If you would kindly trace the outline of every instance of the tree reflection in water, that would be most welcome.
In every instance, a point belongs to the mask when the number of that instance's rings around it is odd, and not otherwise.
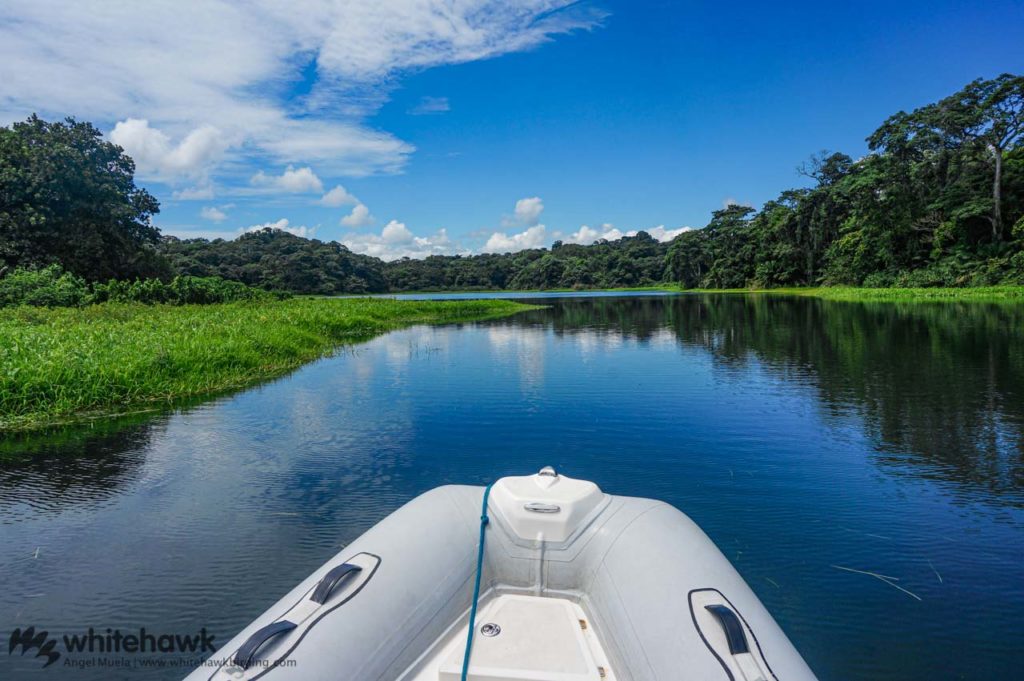
[[[645,343],[668,330],[684,345],[704,348],[719,365],[739,367],[756,360],[778,379],[812,382],[827,413],[838,415],[859,414],[877,450],[877,460],[887,471],[910,473],[974,488],[980,486],[1012,505],[1024,505],[1024,307],[1017,305],[970,303],[862,303],[763,295],[685,295],[674,297],[601,298],[563,300],[551,308],[493,322],[506,325],[532,325],[550,328],[557,334],[617,335]]]
[[[125,491],[138,478],[147,450],[155,435],[163,431],[166,417],[148,415],[129,419],[109,420],[86,426],[63,428],[46,433],[17,436],[0,441],[0,523],[16,522],[35,515],[57,513],[69,508],[81,509],[96,506]]]

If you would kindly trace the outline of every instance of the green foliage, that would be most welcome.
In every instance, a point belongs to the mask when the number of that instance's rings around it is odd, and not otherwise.
[[[239,282],[229,281],[214,277],[177,276],[168,285],[157,279],[126,281],[112,280],[104,284],[94,285],[91,302],[98,303],[107,302],[184,305],[189,304],[203,304],[280,299],[288,295],[253,288]]]
[[[155,197],[134,185],[134,163],[118,146],[102,140],[101,132],[90,124],[68,120],[51,124],[34,116],[9,128],[0,127],[0,267],[44,267],[56,263],[77,276],[93,281],[125,277],[170,275],[169,267],[153,250],[160,233],[149,221],[160,209]]]
[[[306,299],[267,302],[174,307],[111,303],[80,308],[47,309],[22,307],[0,313],[0,430],[34,427],[98,413],[122,413],[174,403],[179,399],[237,389],[285,373],[336,348],[339,344],[359,341],[405,324],[469,320],[515,312],[528,308],[509,301],[399,301],[384,299]]]
[[[0,308],[21,305],[44,307],[72,307],[107,302],[184,305],[281,299],[289,295],[250,287],[238,282],[228,281],[215,277],[177,276],[167,284],[158,279],[133,280],[111,280],[105,283],[88,284],[85,280],[66,272],[57,264],[41,269],[18,269],[0,280]]]
[[[402,291],[570,289],[640,287],[671,282],[686,288],[727,288],[807,286],[973,286],[1024,281],[1024,77],[1005,74],[990,80],[977,80],[938,102],[889,117],[867,140],[872,153],[857,161],[842,153],[820,152],[799,170],[814,185],[784,192],[759,210],[735,205],[715,212],[705,228],[685,232],[666,245],[644,233],[585,246],[556,242],[551,248],[472,256],[436,256],[390,262],[354,253],[339,243],[306,239],[270,228],[228,240],[162,238],[148,220],[159,209],[153,197],[133,185],[134,164],[118,147],[102,141],[95,127],[70,120],[52,125],[36,118],[0,130],[0,257],[7,266],[45,267],[55,263],[89,281],[183,277],[167,286],[154,282],[104,284],[94,288],[99,300],[137,300],[151,302],[209,302],[255,295],[197,279],[216,277],[260,289],[324,295]],[[65,280],[63,297],[40,293],[39,301],[73,300],[74,281]]]
[[[390,289],[396,291],[492,290],[501,289],[523,290],[643,287],[664,282],[665,258],[668,248],[644,231],[632,237],[624,237],[614,241],[601,240],[588,246],[555,242],[551,249],[532,249],[509,254],[488,254],[473,256],[432,256],[422,260],[404,259],[382,265]]]
[[[233,240],[178,239],[165,236],[160,248],[178,274],[205,277],[215,276],[260,288],[310,294],[373,293],[386,291],[387,287],[380,259],[353,253],[342,244],[302,238],[280,230],[268,228],[256,232],[244,234]]]
[[[26,305],[42,307],[67,307],[78,306],[88,303],[91,294],[88,286],[84,280],[64,271],[58,264],[40,269],[19,269],[0,279],[0,308],[17,305]]]
[[[819,153],[800,171],[817,183],[811,188],[788,191],[753,215],[729,216],[719,210],[705,229],[681,235],[671,244],[666,262],[669,276],[684,287],[721,288],[835,285],[876,287],[897,286],[975,286],[1022,281],[1024,230],[1016,227],[1024,217],[1024,150],[1020,145],[1024,131],[1024,78],[1006,74],[989,81],[976,80],[954,95],[910,113],[901,112],[889,118],[868,140],[874,153],[856,162],[844,154]]]
[[[1009,302],[1017,306],[1024,300],[1024,286],[1001,285],[960,288],[944,288],[924,287],[920,288],[888,287],[869,288],[859,287],[835,287],[777,289],[761,292],[773,296],[799,296],[821,298],[827,300],[858,302],[905,302],[910,303],[944,301],[975,303]]]

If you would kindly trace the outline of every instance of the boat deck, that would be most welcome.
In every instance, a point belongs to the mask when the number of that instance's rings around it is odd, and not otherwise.
[[[592,623],[579,605],[567,599],[502,593],[482,606],[477,616],[468,681],[614,681],[615,677]],[[464,624],[435,645],[411,672],[403,676],[403,681],[460,681],[468,624]]]

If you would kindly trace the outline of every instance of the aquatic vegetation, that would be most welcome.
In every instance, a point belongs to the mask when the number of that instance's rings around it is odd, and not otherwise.
[[[929,301],[966,302],[970,301],[1024,303],[1024,286],[985,286],[960,288],[950,287],[924,288],[876,288],[854,287],[812,287],[761,289],[696,289],[686,293],[764,294],[771,295],[805,296],[840,301],[873,302],[925,302]]]
[[[823,287],[796,289],[777,289],[770,292],[777,294],[806,295],[831,300],[913,302],[936,301],[970,301],[993,302],[1004,301],[1024,303],[1024,286],[989,286],[985,287],[957,288],[868,288],[846,287]]]
[[[398,301],[386,299],[306,299],[267,302],[172,306],[110,303],[82,308],[11,308],[0,312],[0,430],[17,430],[165,406],[185,398],[233,390],[281,375],[344,344],[357,342],[402,325],[464,321],[512,313],[529,307],[506,301]]]

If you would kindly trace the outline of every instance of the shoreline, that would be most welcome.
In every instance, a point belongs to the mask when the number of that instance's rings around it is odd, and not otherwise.
[[[827,300],[851,302],[958,302],[963,301],[1024,303],[1024,286],[1007,286],[968,287],[962,288],[937,287],[933,288],[874,288],[852,287],[814,287],[763,289],[699,289],[679,290],[683,293],[708,294],[744,294],[813,297]]]
[[[128,414],[162,410],[184,400],[225,394],[277,378],[348,345],[366,341],[391,330],[418,324],[470,322],[509,315],[536,307],[509,301],[399,301],[384,299],[294,299],[282,301],[179,306],[105,303],[82,308],[8,308],[0,313],[0,407],[0,434],[39,430]]]
[[[875,288],[835,286],[740,289],[684,289],[671,284],[640,287],[573,289],[564,288],[519,290],[515,289],[475,289],[393,292],[363,296],[387,299],[393,296],[471,294],[486,294],[490,295],[513,294],[519,296],[531,294],[573,293],[578,294],[594,293],[665,292],[683,294],[729,294],[795,296],[814,297],[828,300],[877,302],[952,301],[978,300],[985,301],[1024,302],[1024,286],[1006,285],[978,287],[888,288]]]

